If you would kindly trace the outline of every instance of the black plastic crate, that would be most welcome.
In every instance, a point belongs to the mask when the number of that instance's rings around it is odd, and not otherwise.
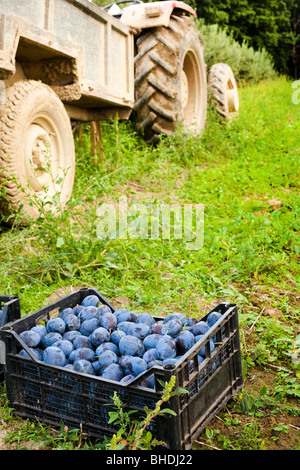
[[[21,317],[20,302],[19,297],[15,296],[10,296],[0,295],[0,328],[4,326],[6,323],[13,322]],[[4,367],[0,364],[0,385],[5,381],[4,372]],[[0,332],[0,341],[1,339],[1,330]]]
[[[38,360],[28,349],[18,333],[34,326],[41,320],[47,321],[54,311],[60,311],[67,307],[75,307],[88,295],[94,294],[114,311],[114,307],[95,289],[85,288],[71,294],[37,311],[2,328],[2,335],[5,345],[6,388],[10,405],[18,416],[34,419],[59,427],[62,421],[70,428],[77,428],[81,425],[84,432],[95,438],[112,437],[118,430],[113,423],[108,424],[111,399],[115,391],[128,408],[142,412],[145,406],[153,408],[161,396],[161,386],[159,381],[168,382],[172,374],[176,376],[176,387],[186,388],[190,393],[173,396],[166,406],[175,412],[176,416],[170,415],[158,416],[151,424],[150,430],[153,436],[165,442],[169,449],[186,450],[191,448],[193,443],[209,422],[228,401],[241,389],[243,384],[238,319],[238,310],[236,305],[223,303],[211,311],[219,311],[223,315],[214,326],[174,365],[153,367],[134,379],[129,385],[51,365]],[[155,389],[142,387],[139,383],[154,372],[155,378]],[[198,353],[203,346],[206,348],[206,359],[201,364],[198,360]],[[24,357],[18,354],[21,348],[25,348],[31,358]],[[212,337],[217,347],[210,351],[209,342]],[[155,321],[164,318],[154,316]],[[206,320],[208,314],[201,319]]]

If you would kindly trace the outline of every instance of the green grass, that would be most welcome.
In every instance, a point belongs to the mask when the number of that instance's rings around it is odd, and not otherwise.
[[[300,106],[293,104],[291,83],[283,77],[240,89],[240,114],[230,123],[223,123],[210,109],[206,129],[200,138],[178,132],[176,136],[163,139],[156,148],[147,145],[137,133],[134,122],[108,122],[102,124],[104,156],[94,165],[90,153],[88,129],[84,132],[82,148],[77,143],[77,164],[74,191],[68,207],[56,218],[44,217],[25,228],[0,229],[0,290],[3,294],[20,296],[23,315],[35,311],[47,302],[46,298],[58,288],[85,286],[95,287],[109,299],[121,297],[135,310],[164,315],[173,310],[182,311],[199,318],[206,313],[210,303],[226,300],[237,303],[240,310],[243,356],[246,379],[254,368],[269,364],[282,368],[274,380],[282,401],[288,398],[299,400],[297,382],[292,381],[296,370],[290,359],[294,331],[299,330],[299,236],[300,228],[299,208]],[[97,207],[102,202],[116,202],[125,194],[130,202],[178,204],[204,203],[204,246],[198,250],[186,250],[186,240],[117,239],[108,241],[97,238]]]

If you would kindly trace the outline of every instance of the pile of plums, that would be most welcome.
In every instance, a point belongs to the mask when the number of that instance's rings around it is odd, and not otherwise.
[[[148,313],[135,313],[125,308],[118,309],[113,312],[109,306],[101,304],[98,297],[92,294],[85,297],[81,304],[73,308],[69,307],[60,311],[58,315],[51,318],[46,322],[42,322],[20,333],[20,337],[27,347],[39,360],[52,365],[63,367],[79,372],[89,374],[124,383],[129,383],[138,376],[155,365],[175,364],[220,318],[222,314],[212,311],[205,321],[187,317],[180,313],[172,313],[161,320],[157,320]],[[154,388],[154,374],[141,381],[138,385]],[[199,363],[205,359],[205,346],[198,353]],[[210,351],[216,347],[212,338],[209,343]],[[29,356],[25,348],[18,353],[24,356]]]

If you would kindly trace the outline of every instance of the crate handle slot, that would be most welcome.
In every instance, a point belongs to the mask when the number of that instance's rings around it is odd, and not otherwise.
[[[5,345],[4,341],[0,340],[0,363],[1,365],[5,365],[6,363],[6,354],[5,354],[6,352]]]

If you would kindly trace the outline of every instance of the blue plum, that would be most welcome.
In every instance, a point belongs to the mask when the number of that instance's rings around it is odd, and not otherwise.
[[[86,373],[86,374],[95,375],[95,371],[90,361],[83,359],[78,359],[73,365],[73,370],[77,372]]]
[[[106,305],[102,305],[98,307],[99,313],[99,315],[101,315],[105,313],[112,313],[112,311],[110,307]]]
[[[75,306],[72,310],[72,313],[77,316],[78,316],[81,311],[85,308],[83,305],[79,305]]]
[[[100,375],[101,375],[104,369],[109,365],[114,363],[114,364],[118,363],[118,357],[114,352],[110,350],[106,350],[99,355],[98,360],[99,365],[100,369]]]
[[[103,352],[106,350],[110,350],[114,352],[118,357],[119,353],[119,349],[118,346],[110,341],[109,342],[105,342],[98,346],[95,351],[95,355],[98,356]]]
[[[218,312],[211,312],[208,316],[206,321],[207,321],[208,326],[211,328],[222,316],[222,314]]]
[[[113,363],[106,367],[101,375],[103,378],[116,381],[120,381],[123,377],[123,371],[119,364]]]
[[[136,322],[137,318],[138,318],[139,314],[135,312],[131,312],[131,320],[132,322]]]
[[[174,320],[179,320],[182,325],[183,326],[188,324],[188,320],[186,316],[184,314],[177,312],[175,312],[168,315],[168,316],[164,318],[163,322],[166,323],[169,321]]]
[[[61,348],[64,353],[66,358],[68,358],[70,354],[74,349],[74,347],[72,343],[70,341],[66,340],[60,340],[53,343],[53,345],[51,346]]]
[[[93,344],[90,337],[89,336],[85,336],[81,334],[74,338],[73,344],[75,349],[77,349],[81,347],[86,347],[92,349],[93,349]]]
[[[119,346],[120,354],[122,355],[137,356],[141,356],[145,353],[145,348],[142,342],[139,338],[130,335],[126,335],[120,339]]]
[[[81,325],[81,322],[77,315],[72,314],[68,314],[64,319],[65,324],[66,326],[66,330],[68,331],[79,330]]]
[[[26,330],[22,332],[19,335],[23,342],[29,347],[36,347],[40,344],[41,340],[41,336],[35,331],[30,330]]]
[[[167,334],[173,338],[174,338],[178,335],[181,330],[182,332],[182,325],[180,321],[175,319],[171,319],[165,323],[162,329],[162,335],[163,335]]]
[[[151,334],[157,334],[161,335],[162,334],[161,332],[164,325],[163,322],[158,322],[154,323],[151,327]]]
[[[111,331],[110,341],[116,345],[118,346],[120,341],[121,337],[126,336],[126,333],[118,328],[117,329],[112,332]]]
[[[131,374],[130,374],[123,376],[123,377],[120,381],[120,383],[122,383],[126,384],[132,382],[133,379],[134,381],[135,377],[135,376]]]
[[[97,347],[101,344],[109,341],[110,339],[110,333],[105,328],[101,327],[97,327],[91,334],[90,337],[92,342],[95,347]]]
[[[93,362],[95,359],[95,354],[93,350],[89,348],[85,347],[80,347],[82,348],[75,349],[70,353],[69,357],[69,361],[70,363],[74,363],[78,360],[80,359],[84,359],[90,362]]]
[[[120,357],[118,362],[122,369],[125,375],[129,375],[130,373],[128,366],[128,362],[130,358],[130,356],[128,355],[124,355]]]
[[[80,304],[86,307],[93,306],[98,307],[100,301],[97,295],[92,294],[87,296],[86,296]]]
[[[49,364],[63,367],[66,363],[66,358],[64,352],[59,348],[52,346],[48,346],[44,351],[43,358],[44,362],[48,363]]]
[[[6,324],[7,322],[8,324],[9,319],[8,310],[5,316],[4,315],[4,310],[0,310],[0,326],[2,326]]]
[[[117,326],[119,330],[124,331],[127,335],[129,330],[132,327],[133,323],[134,322],[127,321],[123,321],[119,323],[118,324]]]
[[[100,313],[99,315],[99,310],[97,307],[93,306],[89,306],[80,311],[80,312],[78,315],[79,320],[82,322],[83,322],[92,318],[97,318],[99,321]]]
[[[186,353],[195,343],[195,336],[190,331],[186,330],[183,331],[178,334],[176,342],[177,352],[177,353],[182,355]]]
[[[175,312],[168,314],[165,318],[164,316],[163,323],[167,323],[169,321],[174,319],[178,319],[182,314],[177,312]]]
[[[143,312],[145,313],[140,314],[135,321],[135,323],[146,323],[150,326],[151,326],[155,323],[155,319],[149,313]]]
[[[187,328],[188,324],[188,319],[185,315],[181,314],[181,317],[180,315],[178,319],[184,328],[185,325]]]
[[[196,324],[192,325],[190,331],[196,336],[205,334],[209,329],[209,327],[206,322],[201,320],[202,321],[197,322]]]
[[[154,374],[151,374],[150,376],[146,378],[142,381],[141,381],[139,385],[142,387],[151,388],[151,389],[155,389],[155,378]]]
[[[98,319],[96,318],[91,318],[82,322],[79,330],[82,335],[86,336],[90,336],[97,328],[99,324]]]
[[[159,341],[163,342],[164,341],[172,341],[175,345],[175,341],[176,341],[174,338],[167,334],[163,335],[161,335],[160,339],[159,337]]]
[[[159,334],[155,334],[153,333],[145,337],[143,343],[146,349],[150,349],[155,348],[158,341],[162,336]]]
[[[64,320],[67,315],[68,317],[68,315],[73,313],[73,309],[68,307],[64,309],[59,312],[58,317]]]
[[[205,358],[198,353],[197,358],[198,356],[198,363],[201,364],[204,360]]]
[[[36,347],[32,348],[33,347],[28,347],[29,350],[35,355],[37,359],[43,361],[43,357],[44,351],[41,349]],[[30,357],[26,350],[24,349],[22,349],[19,353],[21,356],[26,357]]]
[[[189,317],[191,318],[188,318],[188,326],[190,327],[197,323],[199,321],[195,318],[193,317]]]
[[[142,357],[146,362],[147,364],[152,361],[158,359],[156,349],[157,348],[154,348],[146,350]]]
[[[136,376],[147,370],[147,362],[143,359],[141,357],[135,356],[130,356],[130,357],[128,360],[127,365],[130,372],[132,374]]]
[[[77,330],[71,330],[73,331],[69,331],[65,333],[64,332],[63,339],[66,340],[67,340],[73,343],[76,337],[81,336],[82,336],[80,332]]]
[[[131,311],[125,308],[122,308],[115,310],[114,315],[116,317],[117,321],[118,324],[124,321],[131,321],[132,317],[131,315]]]
[[[90,363],[92,364],[94,371],[95,375],[99,376],[100,374],[100,366],[97,359],[94,361]]]
[[[174,341],[170,340],[165,340],[162,338],[157,342],[156,349],[158,359],[163,361],[164,359],[172,357],[175,357],[177,353],[176,348]]]
[[[41,338],[46,334],[47,334],[47,331],[46,326],[43,325],[43,324],[39,324],[35,326],[31,328],[30,327],[30,331],[34,331],[38,333],[39,334]]]
[[[58,317],[53,317],[48,320],[46,326],[48,333],[54,332],[58,333],[62,335],[65,332],[66,326],[62,318]]]
[[[42,347],[45,349],[53,344],[53,343],[62,339],[62,335],[56,332],[51,332],[49,333],[48,333],[42,337],[41,342]]]
[[[107,313],[102,314],[99,319],[99,322],[100,326],[110,331],[114,330],[117,326],[117,320],[115,316],[111,313],[107,312]]]
[[[140,340],[144,340],[146,336],[148,336],[149,335],[151,331],[151,327],[146,323],[137,323],[139,324],[133,323],[131,327],[129,328],[128,329],[127,334],[130,335],[134,336],[140,339]]]
[[[191,330],[195,336],[198,334],[205,334],[208,330],[209,328],[206,322],[207,321],[202,320],[198,321],[197,322],[193,324],[190,328],[190,332]]]

